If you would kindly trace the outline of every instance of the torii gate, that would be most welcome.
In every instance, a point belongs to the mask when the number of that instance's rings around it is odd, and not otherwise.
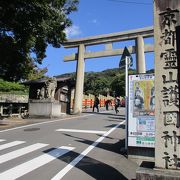
[[[123,49],[113,49],[113,42],[118,42],[130,40],[135,40],[135,46],[129,46],[128,49],[131,54],[136,52],[136,69],[137,73],[146,73],[145,57],[144,53],[147,52],[153,52],[154,50],[154,46],[152,45],[144,45],[144,38],[152,37],[154,36],[154,32],[153,27],[148,27],[144,28],[138,29],[122,32],[103,35],[93,36],[85,38],[75,39],[70,39],[62,44],[65,46],[63,47],[68,48],[78,48],[78,52],[69,56],[64,56],[64,61],[72,61],[77,60],[76,75],[76,80],[74,108],[74,114],[78,114],[82,112],[82,103],[83,95],[84,79],[85,59],[96,58],[112,56],[122,55],[123,51]],[[102,51],[94,52],[86,52],[86,46],[91,46],[96,45],[98,44],[104,44],[106,48]]]

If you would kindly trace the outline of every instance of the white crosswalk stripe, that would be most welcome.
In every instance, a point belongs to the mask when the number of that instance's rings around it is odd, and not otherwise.
[[[50,162],[74,149],[74,147],[62,146],[60,147],[55,149],[49,152],[39,156],[31,160],[14,167],[1,173],[0,174],[0,180],[13,180],[18,178],[40,167]]]
[[[0,164],[1,164],[8,161],[16,158],[29,153],[44,147],[48,145],[48,144],[37,143],[23,148],[22,148],[8,153],[0,156]]]
[[[0,139],[0,142],[4,142],[5,140],[4,139]]]
[[[0,146],[0,150],[3,150],[11,147],[25,143],[25,141],[15,141],[1,145]]]

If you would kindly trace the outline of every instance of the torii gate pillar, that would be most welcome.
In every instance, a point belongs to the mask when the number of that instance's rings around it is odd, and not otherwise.
[[[135,43],[136,41],[136,72],[139,73],[146,73],[146,65],[145,61],[144,46],[144,40],[142,36],[139,36],[137,37]]]
[[[74,105],[74,109],[73,113],[76,114],[80,114],[82,111],[82,104],[83,94],[84,78],[85,61],[84,60],[85,47],[84,44],[80,44],[78,48],[78,57],[76,71],[76,86],[75,90]]]

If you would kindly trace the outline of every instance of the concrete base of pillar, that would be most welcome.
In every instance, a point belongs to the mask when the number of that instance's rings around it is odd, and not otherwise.
[[[175,170],[163,169],[158,169],[146,167],[139,167],[137,171],[136,172],[136,180],[180,180],[180,171]]]
[[[149,161],[154,162],[154,148],[150,148],[138,147],[128,147],[128,153],[127,151],[128,156],[128,160],[129,159],[135,162],[139,165],[142,165],[140,164],[144,161]]]
[[[32,118],[51,118],[58,117],[62,116],[61,109],[61,104],[57,101],[49,99],[44,99],[46,100],[31,100],[29,103],[29,116]]]

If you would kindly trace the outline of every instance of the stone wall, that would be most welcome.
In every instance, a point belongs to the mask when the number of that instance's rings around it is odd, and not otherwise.
[[[28,95],[20,95],[10,94],[6,94],[0,93],[0,103],[28,103]]]

